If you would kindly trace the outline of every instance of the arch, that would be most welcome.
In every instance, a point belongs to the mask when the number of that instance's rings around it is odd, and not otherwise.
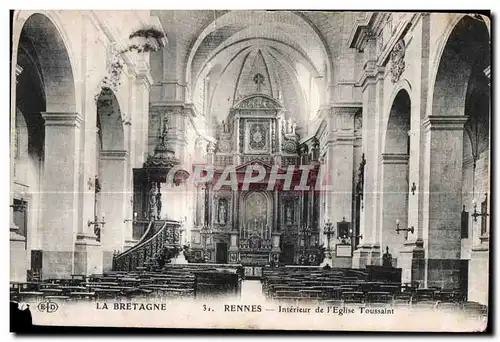
[[[387,248],[394,253],[399,250],[405,239],[405,234],[399,234],[393,230],[399,224],[401,228],[406,228],[408,223],[409,193],[409,165],[410,141],[408,133],[411,127],[411,101],[409,91],[410,87],[408,82],[401,82],[396,88],[391,97],[391,103],[387,117],[387,121],[383,139],[383,144],[381,158],[381,176],[380,180],[381,192],[379,212],[380,214],[378,223],[381,245],[383,248]]]
[[[267,108],[280,109],[281,105],[273,98],[264,94],[255,94],[253,95],[247,96],[240,100],[239,102],[235,103],[234,108]],[[252,99],[257,99],[253,101]]]
[[[22,11],[17,13],[17,19],[14,28],[14,40],[13,61],[18,62],[19,46],[23,37],[27,38],[32,45],[40,65],[40,73],[43,79],[43,87],[45,92],[46,104],[45,112],[59,112],[76,113],[76,92],[74,78],[73,65],[71,61],[67,42],[69,41],[52,13],[48,12],[28,12]],[[13,74],[13,80],[16,80]]]
[[[401,79],[394,87],[388,103],[392,105],[394,103],[395,99],[399,94],[401,90],[407,91],[406,92],[411,100],[412,96],[412,87],[410,82],[406,79]]]
[[[332,78],[331,74],[333,70],[333,60],[326,41],[319,30],[313,24],[310,20],[307,20],[305,16],[296,12],[274,12],[252,11],[252,21],[256,21],[258,17],[275,16],[277,17],[285,15],[291,16],[287,21],[289,25],[293,21],[298,26],[302,25],[311,31],[311,41],[318,46],[323,58],[327,62],[323,64],[327,67],[325,71],[328,83],[330,82]],[[215,24],[215,20],[206,25],[205,27],[198,37],[189,48],[187,57],[185,61],[185,72],[184,76],[188,89],[188,94],[191,94],[193,86],[191,78],[191,70],[194,57],[204,39],[214,31],[223,26],[227,26],[236,23],[241,24],[241,21],[236,17],[238,12],[229,12],[217,18],[217,27]],[[311,50],[305,47],[304,51],[309,51]]]
[[[431,71],[431,82],[428,97],[428,115],[437,115],[456,116],[465,115],[465,99],[467,91],[468,83],[473,68],[478,66],[474,64],[481,61],[489,65],[490,34],[489,33],[488,24],[482,19],[474,18],[469,15],[459,15],[450,22],[445,31],[433,64],[438,66]]]
[[[230,102],[237,101],[236,95],[240,78],[245,78],[243,74],[250,69],[243,66],[249,66],[248,60],[250,55],[258,51],[262,52],[266,64],[271,65],[268,70],[280,73],[270,73],[270,81],[274,86],[274,96],[279,98],[276,89],[280,91],[284,106],[293,113],[298,122],[304,122],[310,119],[309,115],[316,110],[310,108],[310,103],[321,102],[320,98],[313,98],[318,94],[314,92],[308,94],[305,88],[313,83],[318,87],[322,87],[312,64],[308,67],[302,64],[303,61],[296,60],[299,55],[297,51],[295,57],[288,55],[293,49],[289,47],[287,51],[283,50],[285,45],[280,43],[279,48],[269,47],[269,39],[250,39],[238,45],[232,45],[218,51],[218,59],[227,63],[220,73],[211,79],[215,80],[210,91],[208,105],[208,113],[215,113],[216,117],[225,116],[229,112]],[[214,99],[221,99],[220,94],[228,94],[224,99],[228,98],[228,102],[214,102]],[[310,77],[312,82],[304,84],[304,76],[299,72],[305,72],[307,77]],[[201,82],[203,75],[209,71],[206,66],[197,82]],[[192,97],[196,98],[200,94],[195,90]],[[262,44],[259,48],[251,44]],[[200,89],[199,83],[195,88]],[[216,68],[219,63],[211,67]]]
[[[209,73],[210,68],[206,67],[216,63],[213,62],[219,57],[226,58],[226,55],[237,54],[250,47],[256,44],[263,46],[269,46],[276,50],[273,46],[278,46],[281,50],[285,51],[294,59],[304,65],[311,74],[315,77],[319,77],[320,75],[318,71],[308,56],[304,52],[299,50],[287,43],[279,41],[278,40],[265,37],[253,37],[239,40],[228,44],[216,49],[209,55],[207,57],[205,61],[200,67],[192,83],[194,85],[200,78]],[[234,50],[238,51],[235,54]]]
[[[408,136],[408,132],[410,131],[411,113],[411,101],[409,93],[404,87],[400,87],[395,94],[393,99],[392,99],[386,126],[384,139],[383,140],[383,149],[384,153],[399,154],[408,154],[409,145]]]
[[[113,91],[108,88],[103,88],[97,100],[97,121],[101,131],[102,141],[102,150],[125,150],[124,132],[122,114],[118,100]]]

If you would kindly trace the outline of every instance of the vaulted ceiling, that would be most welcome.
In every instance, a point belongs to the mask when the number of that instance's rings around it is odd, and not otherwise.
[[[314,12],[271,11],[155,11],[169,37],[169,43],[163,59],[162,70],[163,78],[174,79],[187,87],[186,101],[194,103],[197,113],[203,114],[209,122],[224,120],[237,99],[247,94],[262,92],[282,102],[287,111],[287,116],[295,118],[298,124],[302,125],[315,116],[320,105],[328,101],[333,72],[333,56],[331,47],[341,42],[342,16],[330,13]],[[326,33],[333,32],[338,42],[329,41]],[[260,73],[264,78],[258,85],[253,78]],[[330,26],[338,22],[337,32]]]
[[[256,93],[264,93],[282,102],[287,111],[287,116],[293,118],[300,124],[305,123],[310,116],[315,115],[320,104],[327,77],[327,54],[324,46],[315,31],[300,17],[290,12],[238,11],[227,13],[217,18],[203,31],[194,44],[188,59],[186,79],[193,85],[192,95],[193,101],[204,114],[219,121],[224,120],[233,104],[244,96]],[[257,83],[255,77],[259,74],[264,77]]]

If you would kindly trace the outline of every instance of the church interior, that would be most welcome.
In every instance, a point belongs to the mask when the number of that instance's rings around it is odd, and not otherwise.
[[[385,293],[384,301],[488,305],[490,238],[490,75],[491,23],[486,16],[460,13],[178,10],[102,11],[20,11],[13,12],[12,44],[10,254],[11,298],[51,296],[58,299],[141,294],[199,295],[212,291],[241,291],[241,281],[258,280],[266,297],[368,301],[372,292]]]

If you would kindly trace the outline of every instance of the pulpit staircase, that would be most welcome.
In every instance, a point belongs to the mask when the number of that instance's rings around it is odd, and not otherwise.
[[[149,267],[154,268],[162,265],[168,262],[169,256],[173,256],[177,253],[181,251],[180,240],[180,224],[178,221],[164,220],[151,220],[146,231],[138,243],[131,248],[119,254],[115,254],[113,258],[113,271],[134,271]]]

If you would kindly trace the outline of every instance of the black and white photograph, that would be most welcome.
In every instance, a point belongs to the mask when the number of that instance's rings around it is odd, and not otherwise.
[[[312,331],[416,332],[484,332],[490,324],[492,177],[491,52],[492,20],[490,11],[438,11],[232,10],[191,9],[181,10],[51,10],[11,10],[10,53],[10,261],[11,331],[16,332],[11,320],[26,316],[34,326]]]

